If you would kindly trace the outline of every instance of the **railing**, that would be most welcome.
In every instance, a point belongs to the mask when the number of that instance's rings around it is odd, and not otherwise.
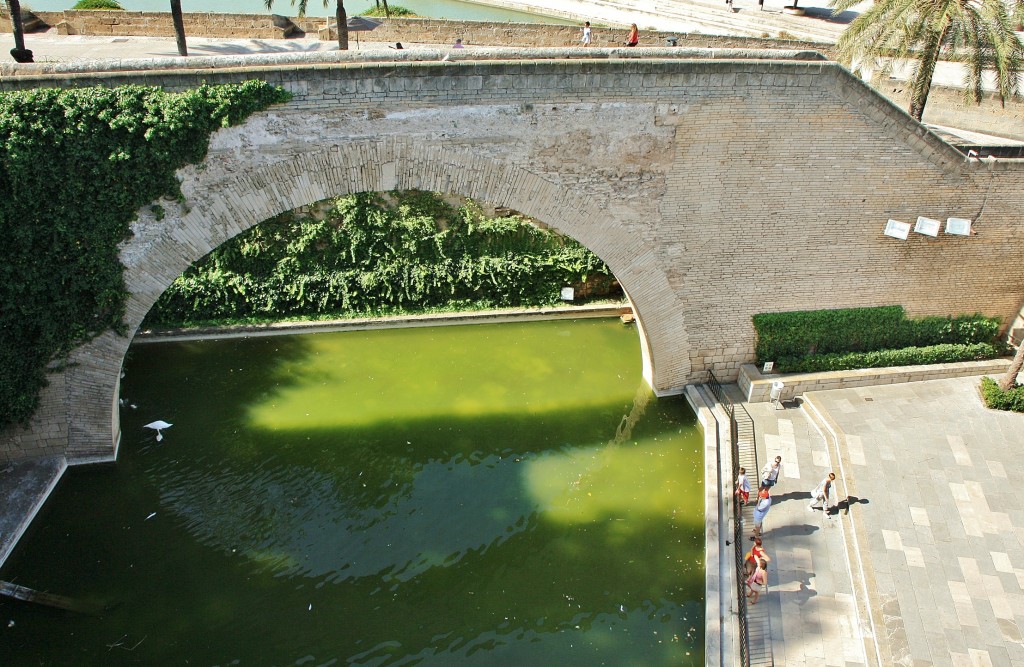
[[[738,502],[733,502],[734,533],[733,538],[737,579],[737,606],[739,619],[739,646],[741,663],[744,667],[774,665],[766,606],[760,607],[757,622],[753,623],[747,605],[744,582],[746,578],[743,539],[744,511],[752,513],[752,503],[744,507]],[[709,370],[707,383],[710,390],[729,417],[733,481],[737,478],[740,466],[745,468],[750,478],[759,480],[759,471],[755,431],[751,415],[742,404],[733,404],[713,372]]]

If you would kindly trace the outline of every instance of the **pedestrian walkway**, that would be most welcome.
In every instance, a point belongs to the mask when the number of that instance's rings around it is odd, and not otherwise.
[[[1024,499],[1016,485],[1024,476],[1024,415],[989,411],[980,400],[975,377],[810,393],[778,410],[768,403],[746,404],[757,428],[761,462],[782,455],[783,473],[765,524],[764,544],[771,558],[769,604],[775,665],[923,665],[976,666],[1024,665],[1024,644],[1020,629],[1024,619]],[[819,511],[808,512],[809,492],[830,470],[836,472],[840,499],[850,497],[830,521]]]
[[[809,511],[810,491],[833,467],[825,439],[818,433],[804,410],[794,407],[778,410],[770,403],[745,404],[754,421],[759,447],[758,459],[763,463],[782,456],[782,474],[772,493],[773,502],[763,524],[763,543],[772,561],[769,565],[769,594],[765,602],[770,616],[774,664],[797,667],[826,665],[847,666],[868,664],[863,643],[857,639],[857,617],[842,520],[837,516],[827,517],[821,510]],[[756,470],[751,478],[754,484],[759,477]],[[745,539],[749,539],[750,528],[745,526]]]

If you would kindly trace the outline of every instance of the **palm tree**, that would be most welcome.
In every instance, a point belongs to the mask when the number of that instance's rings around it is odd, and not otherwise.
[[[999,386],[1003,391],[1007,391],[1017,386],[1017,377],[1024,365],[1024,340],[1022,340],[1018,348],[1013,361],[1006,373],[999,381]]]
[[[336,9],[335,16],[338,32],[338,44],[340,50],[349,50],[348,36],[347,15],[344,5],[344,0],[336,0]],[[305,16],[308,3],[308,0],[298,0],[298,16],[302,17]],[[268,10],[272,10],[273,0],[265,0],[265,5]],[[329,0],[323,0],[325,8],[329,6]],[[296,1],[292,0],[293,7]]]
[[[180,56],[188,56],[187,47],[183,19],[183,15],[181,7],[181,0],[170,0],[171,11],[175,34],[177,47],[178,52]]]
[[[1024,55],[1024,47],[1012,30],[1024,15],[1024,0],[876,0],[872,6],[853,21],[837,42],[840,63],[858,68],[863,63],[882,61],[881,73],[888,74],[896,62],[909,59],[915,61],[911,77],[909,114],[919,121],[922,119],[936,65],[941,56],[962,61],[965,71],[965,100],[971,103],[981,103],[983,72],[995,71],[999,98],[1003,102],[1017,94]],[[838,13],[859,4],[860,0],[832,0],[830,6]]]
[[[25,48],[20,2],[19,0],[7,0],[7,4],[11,19],[15,46],[10,52],[15,61],[21,63],[28,63],[33,62],[33,56],[32,51]]]

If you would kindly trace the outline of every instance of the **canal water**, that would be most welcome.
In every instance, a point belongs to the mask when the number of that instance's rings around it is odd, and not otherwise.
[[[411,10],[421,17],[446,19],[527,23],[545,23],[568,24],[568,20],[456,0],[399,0],[388,2],[390,6],[400,5]],[[288,0],[275,0],[270,11],[263,0],[181,0],[182,10],[186,13],[212,12],[217,13],[265,14],[272,13],[289,16],[297,15],[297,6]],[[126,11],[170,12],[169,0],[117,0]],[[32,0],[22,5],[40,11],[60,11],[72,8],[76,0]],[[318,0],[308,0],[306,12],[308,16],[335,16],[336,2],[332,0],[326,4]],[[356,15],[376,6],[375,0],[345,0],[346,13],[350,16]]]
[[[532,665],[702,665],[704,636],[704,539],[701,436],[693,413],[681,398],[654,399],[642,380],[638,332],[612,318],[399,329],[210,341],[132,345],[122,382],[122,444],[118,464],[70,470],[0,573],[2,579],[103,606],[94,616],[0,600],[0,664],[14,665]],[[169,421],[160,441],[146,423]]]

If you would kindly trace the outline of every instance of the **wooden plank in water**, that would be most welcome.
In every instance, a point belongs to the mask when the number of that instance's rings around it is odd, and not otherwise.
[[[102,607],[97,604],[39,591],[6,581],[0,581],[0,595],[14,599],[61,609],[82,613],[95,614],[101,611]]]

